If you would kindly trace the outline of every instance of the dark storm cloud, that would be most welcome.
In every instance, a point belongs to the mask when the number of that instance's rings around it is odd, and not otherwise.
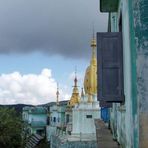
[[[40,51],[44,53],[49,55],[53,55],[57,54],[66,57],[73,57],[84,58],[88,52],[89,48],[89,43],[92,36],[92,27],[94,21],[95,27],[95,31],[106,31],[107,27],[107,15],[99,13],[99,0],[37,0],[0,0],[0,53],[6,54],[15,53],[27,53],[35,51]]]

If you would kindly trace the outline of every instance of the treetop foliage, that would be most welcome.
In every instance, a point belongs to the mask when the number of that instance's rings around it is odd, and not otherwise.
[[[20,115],[19,117],[18,115],[14,109],[6,108],[4,108],[0,107],[0,147],[5,148],[20,148],[21,146],[22,141],[21,139],[22,123]]]

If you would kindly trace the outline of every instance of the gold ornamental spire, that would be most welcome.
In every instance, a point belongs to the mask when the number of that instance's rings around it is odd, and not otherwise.
[[[77,81],[78,83],[77,76],[77,68],[75,66],[75,76],[74,83],[74,87],[77,87]]]
[[[95,37],[94,28],[93,29],[93,36],[91,42],[91,46],[92,48],[96,48],[96,41]]]
[[[57,82],[57,90],[56,95],[57,99],[56,104],[59,105],[59,86]]]
[[[68,106],[72,106],[71,107],[80,102],[79,89],[78,91],[77,81],[78,83],[76,72],[76,68],[75,70],[75,74],[74,83],[72,95],[70,100],[68,104],[70,105]]]
[[[90,64],[87,68],[85,73],[84,86],[85,92],[88,96],[88,102],[93,102],[92,96],[96,94],[97,94],[97,65],[96,50],[96,40],[94,30],[93,28],[93,36],[91,42],[92,54],[90,62]]]
[[[75,74],[74,83],[73,90],[73,94],[79,94],[79,92],[77,82],[78,82],[77,77],[77,69],[75,67]]]
[[[96,65],[97,65],[96,56],[96,37],[95,39],[94,27],[93,29],[93,37],[91,41],[92,53],[92,55],[91,64]]]

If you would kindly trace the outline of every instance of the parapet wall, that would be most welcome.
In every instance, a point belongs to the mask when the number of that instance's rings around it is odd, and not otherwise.
[[[52,136],[51,138],[51,142],[50,144],[51,148],[97,148],[97,142],[95,141],[68,141],[67,139],[67,142],[64,138],[57,136]]]

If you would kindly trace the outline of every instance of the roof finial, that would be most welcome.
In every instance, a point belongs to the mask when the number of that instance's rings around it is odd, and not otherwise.
[[[95,35],[94,22],[93,25],[93,37],[91,42],[91,46],[93,49],[96,48],[96,42]]]
[[[59,84],[57,82],[57,90],[56,94],[57,98],[57,102],[56,102],[58,106],[59,104]]]
[[[75,76],[76,78],[77,70],[77,66],[75,66]]]
[[[94,21],[93,23],[93,39],[95,39],[95,34],[94,25]]]
[[[77,77],[77,67],[75,65],[75,80],[74,78],[75,85],[73,86],[77,87],[77,80],[78,82]]]

